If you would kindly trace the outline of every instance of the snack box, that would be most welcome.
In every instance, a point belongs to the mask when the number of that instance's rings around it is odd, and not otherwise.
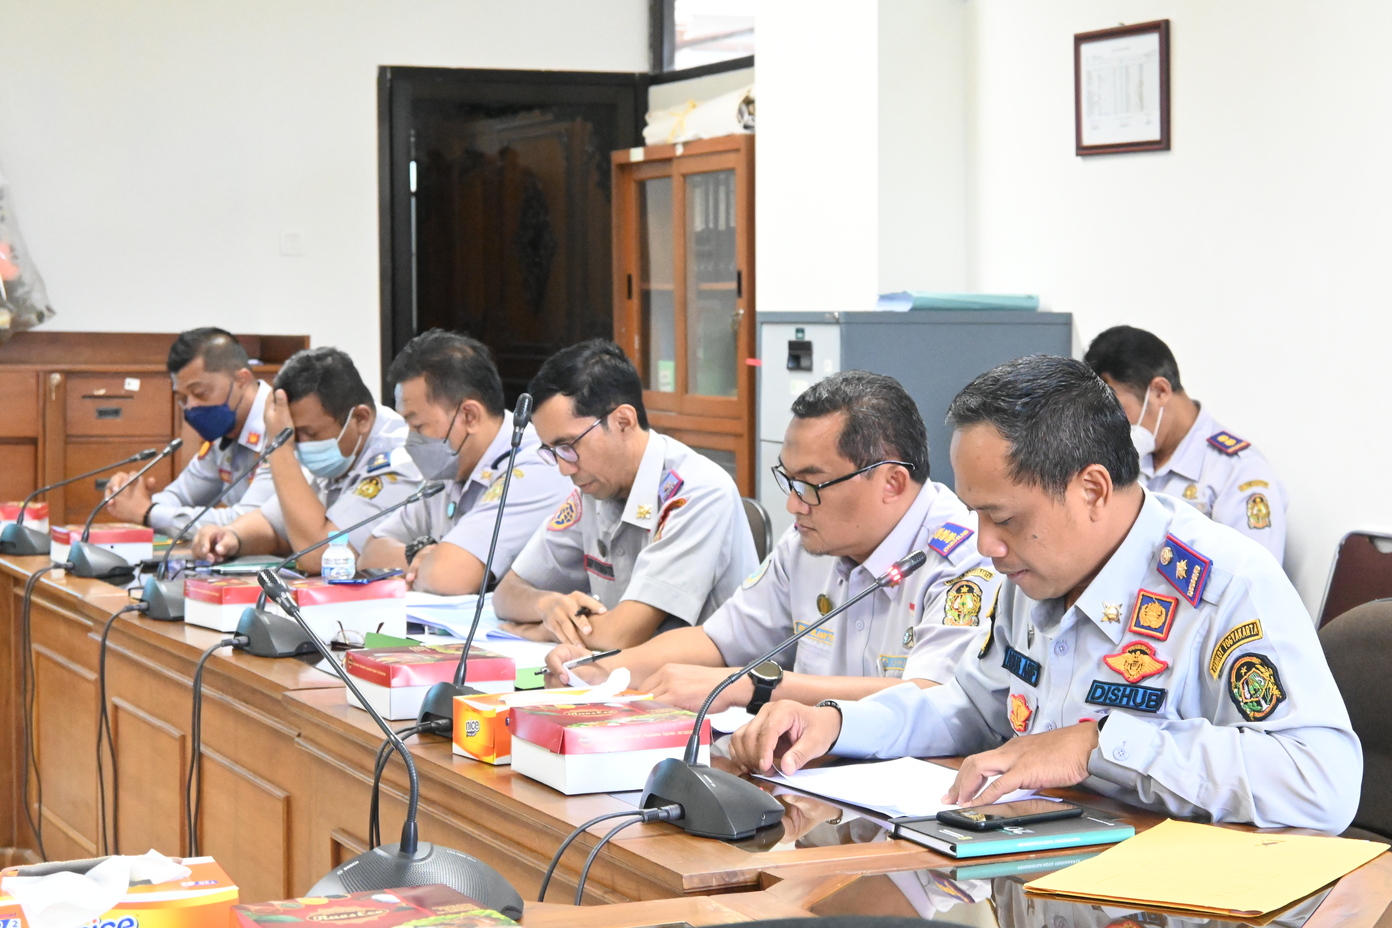
[[[23,525],[40,532],[45,533],[50,532],[49,519],[49,504],[45,502],[32,502],[25,508]],[[19,512],[22,502],[0,502],[0,528],[7,524],[17,521]]]
[[[290,928],[296,926],[340,925],[349,928],[395,928],[409,926],[429,926],[433,928],[488,928],[492,926],[514,926],[518,923],[496,911],[487,909],[470,897],[441,884],[429,884],[416,887],[361,892],[348,895],[333,895],[236,906],[232,908],[231,928]]]
[[[511,694],[486,694],[455,697],[453,710],[452,753],[495,765],[506,765],[512,762],[511,703],[518,702],[535,705],[550,701],[574,705],[586,699],[589,689],[554,689],[543,691],[530,691]],[[651,700],[651,695],[626,689],[603,701]]]
[[[184,880],[131,886],[122,900],[100,918],[88,923],[83,927],[108,928],[226,928],[239,897],[238,888],[210,856],[177,860],[192,871]],[[27,921],[18,902],[0,890],[0,924],[8,928],[27,928]],[[0,877],[39,875],[62,869],[64,864],[45,864],[32,867],[13,867],[0,870]],[[101,860],[71,862],[71,868],[84,873]]]
[[[254,578],[242,576],[218,576],[202,574],[187,574],[184,585],[185,610],[184,621],[189,624],[224,632],[234,632],[245,609],[254,606],[262,590]]]
[[[433,684],[452,681],[463,647],[462,643],[351,650],[345,655],[345,668],[372,707],[384,718],[390,720],[416,719],[426,692]],[[513,659],[476,647],[471,649],[468,661],[467,684],[485,693],[511,693],[514,689],[516,670]],[[350,705],[361,706],[349,690],[347,696]]]
[[[151,528],[131,523],[94,523],[88,538],[88,542],[110,550],[132,565],[138,565],[141,561],[152,558],[154,533]],[[84,525],[72,525],[54,526],[50,529],[51,547],[50,558],[55,563],[62,563],[68,560],[71,544],[81,541]],[[26,525],[30,523],[26,514]]]
[[[695,713],[651,700],[641,701],[514,707],[511,714],[512,766],[515,771],[546,784],[567,795],[642,789],[653,766],[664,758],[681,758],[693,727]],[[703,720],[700,737],[699,762],[709,763],[710,720]]]
[[[293,580],[288,583],[308,625],[326,644],[344,632],[378,632],[399,637],[405,637],[405,581],[398,576],[366,584],[330,584],[321,578]],[[246,608],[254,606],[263,591],[254,577],[230,577],[195,575],[185,581],[185,622],[223,632],[234,632]],[[268,600],[267,609],[275,614],[283,614],[278,606]]]

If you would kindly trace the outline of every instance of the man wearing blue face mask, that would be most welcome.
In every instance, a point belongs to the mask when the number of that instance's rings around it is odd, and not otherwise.
[[[173,537],[237,475],[247,468],[262,449],[268,435],[263,413],[272,389],[251,372],[247,353],[235,337],[223,329],[208,327],[184,331],[171,346],[167,361],[175,398],[188,424],[200,435],[204,442],[182,473],[165,489],[152,495],[153,479],[131,486],[113,500],[106,511],[117,520],[140,523]],[[222,507],[211,510],[200,519],[200,524],[227,524],[267,502],[275,493],[269,468],[262,466],[250,477],[231,488]],[[106,487],[109,496],[130,480],[132,473],[117,473]]]
[[[404,499],[421,486],[421,474],[404,449],[408,426],[397,412],[376,403],[347,353],[328,347],[299,351],[283,365],[265,414],[266,429],[273,435],[290,426],[296,436],[268,458],[276,495],[258,510],[244,515],[227,526],[207,526],[199,530],[193,546],[195,556],[216,561],[241,555],[285,553],[307,547]],[[319,570],[323,548],[300,558],[298,569],[313,574]],[[371,524],[350,534],[348,543],[357,553],[363,550],[373,528]]]

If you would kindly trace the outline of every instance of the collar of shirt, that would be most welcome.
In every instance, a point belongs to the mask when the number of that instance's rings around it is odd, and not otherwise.
[[[1151,491],[1143,491],[1143,502],[1137,517],[1124,540],[1083,592],[1072,608],[1089,619],[1115,644],[1119,644],[1128,621],[1126,610],[1134,604],[1141,583],[1153,567],[1158,546],[1168,530],[1170,515]],[[1065,615],[1060,598],[1041,602],[1034,611],[1037,626],[1050,625],[1045,616]],[[1105,608],[1108,604],[1119,608],[1119,621],[1105,621]]]
[[[511,449],[511,439],[513,428],[513,417],[511,411],[504,410],[502,422],[497,434],[484,453],[469,479],[479,483],[485,488],[489,487],[498,472],[498,467],[506,462],[506,458]],[[466,485],[470,481],[463,481]]]
[[[1153,475],[1157,477],[1172,472],[1196,482],[1201,477],[1206,453],[1207,437],[1219,431],[1220,427],[1212,417],[1200,407],[1196,420],[1177,447],[1174,453],[1161,470]]]
[[[897,561],[910,553],[921,532],[934,502],[939,495],[932,482],[925,482],[907,511],[885,538],[862,564],[857,564],[848,557],[837,557],[835,569],[841,579],[848,583],[855,570],[860,569],[866,572],[866,583],[872,583],[881,576]],[[883,590],[891,600],[897,597],[901,584]]]
[[[237,440],[241,444],[255,451],[259,452],[265,440],[265,429],[264,416],[265,406],[271,394],[271,387],[263,381],[258,381],[257,393],[243,428]]]
[[[661,478],[667,469],[666,464],[667,443],[663,436],[650,429],[647,444],[624,507],[622,520],[646,531],[653,529],[659,516],[660,501],[659,496]]]

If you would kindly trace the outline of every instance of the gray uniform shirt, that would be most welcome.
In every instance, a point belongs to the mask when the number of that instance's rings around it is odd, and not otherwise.
[[[599,500],[575,490],[518,555],[512,569],[535,588],[564,592],[584,590],[611,610],[624,600],[643,602],[689,625],[706,620],[757,566],[753,539],[735,483],[721,467],[674,439],[650,430],[648,443],[627,499]]]
[[[1341,832],[1352,819],[1360,796],[1362,751],[1302,600],[1276,563],[1252,540],[1209,520],[1176,498],[1146,492],[1140,513],[1124,541],[1070,609],[1060,599],[1033,601],[1011,582],[1004,583],[992,626],[976,654],[960,662],[952,683],[929,690],[899,685],[861,701],[843,703],[843,727],[833,752],[858,757],[965,755],[996,747],[1008,738],[1106,717],[1084,785],[1122,801],[1180,816]]]
[[[344,474],[331,480],[311,476],[310,482],[321,502],[325,505],[327,518],[337,527],[345,528],[389,507],[415,492],[423,481],[418,469],[403,447],[408,428],[402,416],[385,406],[378,405],[373,426],[356,458]],[[289,541],[283,512],[278,497],[273,497],[260,510],[280,538]],[[376,524],[370,523],[350,534],[349,541],[354,550],[361,553]]]
[[[486,563],[511,445],[513,413],[505,411],[500,429],[468,480],[452,481],[442,493],[403,508],[376,527],[372,534],[408,544],[423,535],[460,547]],[[566,494],[572,484],[557,469],[544,463],[537,453],[541,443],[533,428],[528,424],[519,447],[491,573],[496,578],[502,577],[533,533]]]
[[[921,487],[910,509],[862,565],[843,557],[812,555],[805,551],[795,527],[788,530],[762,565],[703,626],[729,666],[743,665],[872,584],[896,561],[919,549],[927,551],[928,562],[900,585],[876,591],[775,658],[789,670],[826,676],[898,677],[946,682],[978,633],[981,617],[993,602],[1002,579],[977,551],[974,535],[978,520],[948,487],[930,481]]]
[[[150,527],[170,537],[177,535],[199,510],[212,501],[233,478],[247,468],[263,449],[267,438],[264,420],[265,406],[271,394],[271,386],[261,381],[243,429],[235,441],[204,442],[198,453],[171,484],[151,497],[153,505],[147,520]],[[198,525],[227,525],[242,515],[257,509],[274,497],[274,486],[269,468],[263,461],[248,479],[243,479],[230,489],[221,506],[208,511],[199,521]]]
[[[1223,429],[1210,414],[1201,408],[1198,417],[1163,468],[1155,473],[1151,455],[1141,461],[1143,481],[1149,489],[1180,498],[1217,522],[1232,527],[1264,546],[1282,563],[1285,545],[1287,497],[1270,464],[1259,451],[1244,440]]]

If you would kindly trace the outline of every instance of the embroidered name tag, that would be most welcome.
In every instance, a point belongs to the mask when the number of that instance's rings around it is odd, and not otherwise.
[[[1168,690],[1132,684],[1120,684],[1094,680],[1091,685],[1085,703],[1114,708],[1122,708],[1151,713],[1159,711],[1165,699]]]
[[[1042,665],[1011,647],[1007,647],[1002,666],[1010,673],[1032,686],[1038,687]]]
[[[602,561],[597,558],[587,554],[584,558],[584,562],[586,571],[600,577],[611,581],[615,579],[615,572],[612,564]]]

